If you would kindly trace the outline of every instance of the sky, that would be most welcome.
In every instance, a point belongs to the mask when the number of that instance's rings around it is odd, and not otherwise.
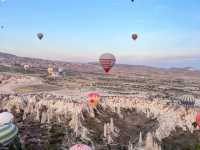
[[[200,68],[199,62],[200,58],[200,0],[137,0],[133,3],[129,0],[40,0],[0,0],[0,24],[5,27],[0,30],[0,51],[23,56],[50,59],[67,61],[82,62],[86,62],[97,61],[101,54],[107,52],[113,53],[116,57],[118,63],[123,63],[145,65],[149,65],[161,67],[191,67]],[[41,31],[45,36],[41,41],[37,39],[36,34]],[[131,38],[132,33],[138,34],[138,38],[135,42]]]

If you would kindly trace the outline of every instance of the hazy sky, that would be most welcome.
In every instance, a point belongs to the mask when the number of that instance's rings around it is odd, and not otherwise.
[[[164,61],[169,61],[173,64],[179,63],[188,66],[187,61],[199,61],[200,55],[200,0],[137,0],[133,3],[129,0],[40,0],[0,0],[0,25],[4,25],[4,29],[0,29],[0,51],[9,52],[18,55],[70,61],[93,61],[97,59],[101,53],[108,52],[114,53],[120,63],[147,64],[152,63],[152,64],[160,62],[160,66]],[[39,41],[36,37],[37,32],[43,32],[45,36],[43,40]],[[139,37],[136,42],[131,40],[131,33],[137,33]]]

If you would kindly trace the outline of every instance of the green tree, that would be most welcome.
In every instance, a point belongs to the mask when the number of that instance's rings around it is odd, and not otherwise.
[[[196,144],[195,146],[195,150],[200,150],[200,144]]]

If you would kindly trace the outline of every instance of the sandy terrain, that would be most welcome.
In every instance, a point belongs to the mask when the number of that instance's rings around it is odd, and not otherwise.
[[[26,86],[40,85],[42,84],[42,80],[38,78],[29,76],[20,75],[4,74],[0,76],[11,76],[10,78],[3,80],[2,81],[0,88],[0,93],[3,94],[11,94],[15,93],[15,89],[18,88]]]

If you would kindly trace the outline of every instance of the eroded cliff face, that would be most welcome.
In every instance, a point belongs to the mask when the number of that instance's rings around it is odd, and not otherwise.
[[[182,107],[175,105],[170,105],[167,100],[154,99],[153,101],[149,101],[144,95],[136,95],[131,97],[119,96],[115,96],[103,95],[100,104],[95,111],[88,107],[86,97],[76,96],[60,96],[47,93],[39,93],[41,94],[19,95],[1,95],[0,108],[13,112],[15,114],[16,122],[20,129],[22,142],[25,145],[37,145],[39,150],[51,145],[67,149],[72,145],[79,142],[83,142],[92,146],[93,148],[101,150],[105,149],[118,149],[123,148],[131,150],[135,148],[149,150],[161,150],[160,144],[164,138],[169,137],[172,132],[175,132],[177,127],[192,134],[195,130],[191,123],[195,121],[196,109],[191,109],[187,111]],[[143,133],[143,144],[138,146],[140,131]]]

